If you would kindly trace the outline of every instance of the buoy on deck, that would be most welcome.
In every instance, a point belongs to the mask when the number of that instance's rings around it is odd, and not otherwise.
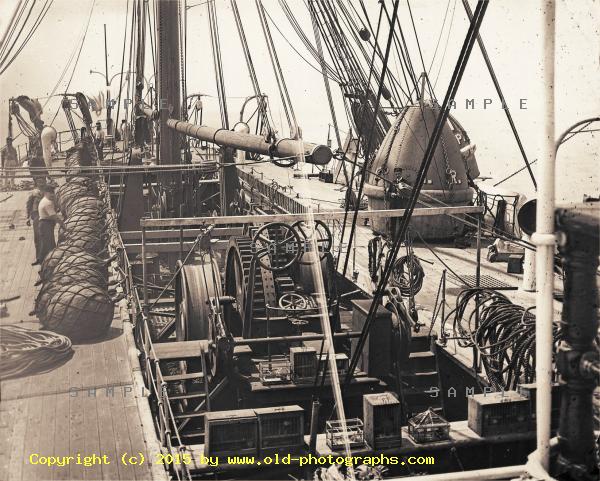
[[[364,189],[369,201],[369,210],[405,208],[411,195],[411,188],[416,182],[420,165],[440,109],[438,104],[430,102],[404,107],[386,135],[372,163]],[[467,175],[473,179],[479,175],[474,153],[475,146],[471,144],[465,131],[455,119],[451,117],[445,125],[422,189],[417,207],[459,206],[472,204],[474,191],[469,185]],[[417,230],[425,239],[447,239],[462,234],[465,226],[459,219],[444,215],[416,217],[411,220],[411,227]],[[399,219],[388,219],[382,218],[372,220],[372,227],[374,231],[387,234],[393,237]]]

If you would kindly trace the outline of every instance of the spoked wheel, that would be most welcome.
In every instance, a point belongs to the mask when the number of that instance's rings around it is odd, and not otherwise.
[[[302,243],[299,235],[292,227],[284,223],[275,222],[264,225],[256,231],[252,239],[253,252],[256,257],[257,263],[264,269],[274,272],[281,272],[287,269],[297,262],[302,254]]]
[[[297,221],[292,226],[299,234],[304,246],[298,261],[299,264],[308,265],[314,264],[316,260],[310,259],[310,255],[305,255],[308,253],[307,248],[311,250],[313,238],[315,241],[320,262],[330,253],[333,243],[333,237],[329,228],[326,223],[320,220],[315,220],[314,227],[303,221]]]
[[[279,308],[283,310],[294,312],[304,310],[306,310],[309,306],[306,298],[300,294],[291,292],[283,295],[279,300]]]

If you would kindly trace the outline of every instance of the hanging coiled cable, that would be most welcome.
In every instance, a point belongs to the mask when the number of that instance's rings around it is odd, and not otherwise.
[[[535,315],[531,312],[533,307],[526,308],[513,303],[504,295],[494,290],[473,288],[464,290],[457,296],[456,306],[444,319],[443,330],[448,320],[452,321],[452,338],[461,347],[474,347],[480,354],[483,367],[492,386],[497,390],[515,389],[519,383],[527,383],[535,381]],[[563,334],[558,325],[554,325],[554,351]]]
[[[37,331],[17,326],[0,326],[0,335],[2,342],[0,349],[0,378],[1,380],[33,374],[37,374],[49,371],[57,367],[73,355],[70,338],[51,332],[41,330]]]

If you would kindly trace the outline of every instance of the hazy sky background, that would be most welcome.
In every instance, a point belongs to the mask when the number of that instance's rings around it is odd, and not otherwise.
[[[530,160],[536,159],[542,137],[543,94],[540,77],[541,41],[541,0],[492,0],[483,21],[481,33]],[[570,125],[585,118],[600,115],[600,0],[557,0],[556,111],[557,136]],[[55,0],[50,11],[30,42],[10,68],[0,78],[0,139],[6,137],[8,97],[23,94],[38,98],[49,95],[80,38],[94,0]],[[477,156],[481,172],[498,180],[522,166],[522,160],[477,45],[470,59],[457,95],[457,109],[453,112],[477,145]],[[435,89],[438,98],[443,98],[468,27],[467,18],[460,0],[412,0],[411,4],[426,66],[433,65],[430,71],[432,82],[438,77]],[[104,71],[103,23],[108,27],[109,77],[120,71],[127,0],[95,0],[90,27],[69,90],[93,95],[104,89],[104,77],[89,73],[90,69]],[[321,74],[307,65],[290,47],[275,28],[271,28],[296,113],[306,141],[325,143],[331,119]],[[559,199],[580,201],[583,193],[600,195],[600,135],[577,135],[559,150],[557,188]],[[187,93],[203,92],[216,96],[204,100],[205,124],[220,126],[207,17],[207,5],[200,5],[188,10]],[[236,123],[242,101],[252,91],[229,1],[216,0],[230,121]],[[280,134],[287,137],[288,131],[278,100],[279,96],[253,0],[237,0],[262,89],[269,95],[274,118],[278,123],[281,115]],[[318,65],[306,51],[288,22],[276,0],[263,0],[265,7],[286,37],[314,66]],[[417,74],[422,70],[405,0],[401,0],[399,14]],[[303,0],[287,0],[308,37],[314,39],[310,19]],[[527,173],[523,172],[504,185],[530,196],[533,192]],[[17,0],[0,0],[0,33],[4,31]],[[341,129],[348,130],[339,88],[332,85]],[[45,122],[50,122],[59,106],[59,99],[50,99],[43,115]],[[365,0],[372,22],[376,21],[379,6],[377,0]],[[432,60],[447,6],[448,14],[436,56]],[[59,130],[67,127],[61,110],[55,123]],[[70,69],[56,91],[63,93],[71,73]],[[475,110],[466,110],[466,98],[475,98]],[[380,33],[380,46],[385,47],[387,29]],[[483,98],[494,99],[487,111],[483,109]],[[519,99],[526,99],[527,110],[519,109]],[[151,57],[148,53],[147,76],[151,76]],[[118,91],[118,78],[112,84],[113,97]],[[188,5],[202,4],[205,0],[187,0]],[[390,69],[396,74],[396,62],[391,62]],[[386,0],[389,9],[393,1]]]

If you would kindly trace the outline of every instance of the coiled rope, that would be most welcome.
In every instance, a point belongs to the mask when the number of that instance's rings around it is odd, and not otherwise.
[[[0,380],[47,372],[57,367],[72,356],[73,352],[70,339],[66,337],[52,332],[40,330],[33,330],[17,326],[0,326],[0,337],[2,341],[0,347]]]

